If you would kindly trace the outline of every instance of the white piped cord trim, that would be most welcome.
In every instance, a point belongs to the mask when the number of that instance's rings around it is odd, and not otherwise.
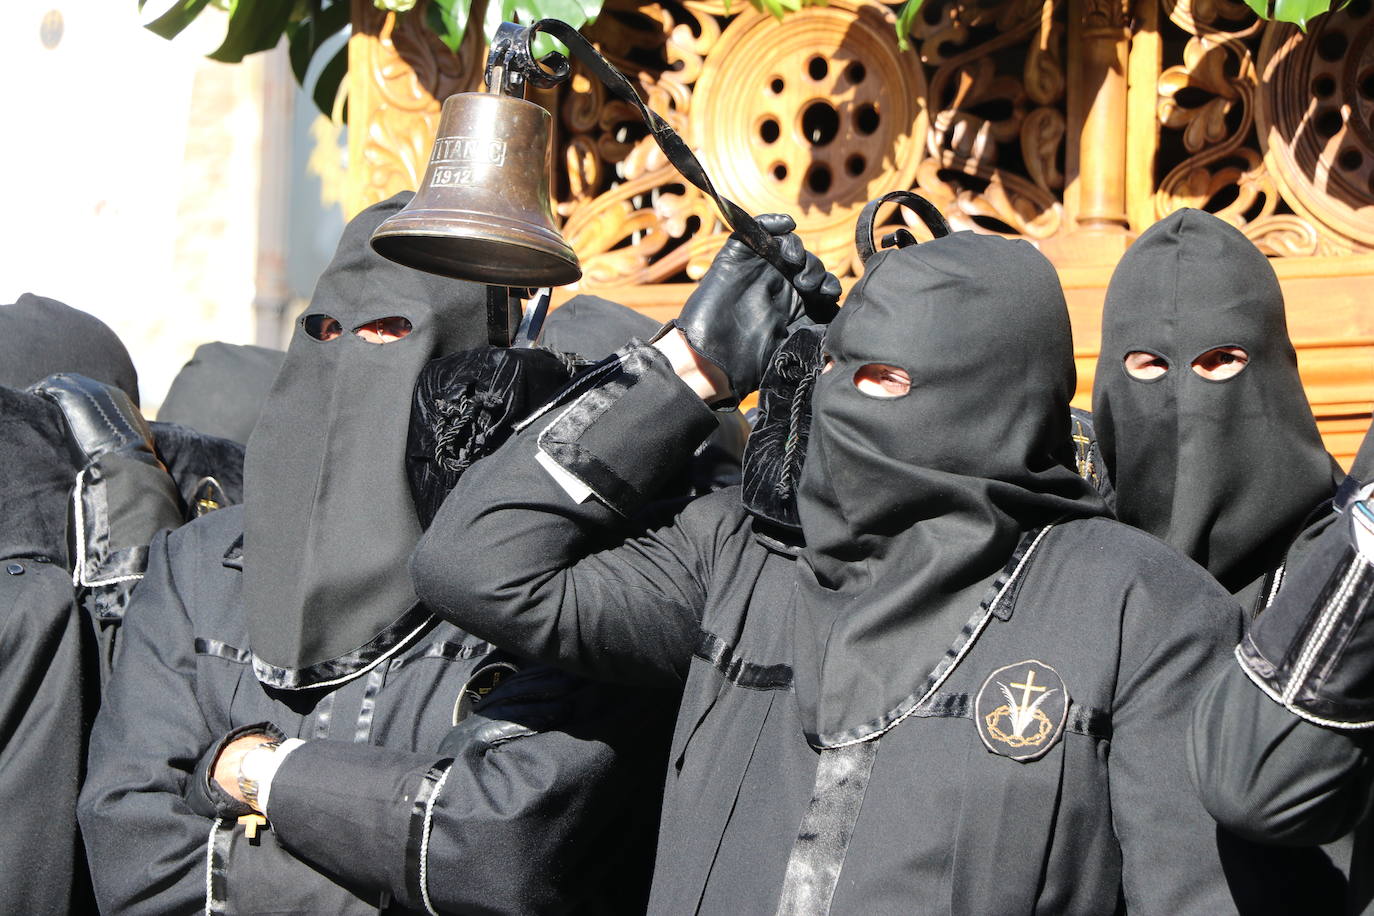
[[[432,828],[433,809],[451,771],[452,765],[440,776],[427,802],[422,829],[419,870],[419,883],[423,903],[427,912],[432,916],[439,916],[438,912],[431,901],[428,886],[428,870],[427,863],[430,837]]]
[[[338,685],[354,679],[370,671],[405,648],[417,638],[425,628],[436,618],[431,614],[418,626],[401,640],[397,644],[364,667],[354,672],[334,679],[312,683],[307,689]]]
[[[983,631],[1009,588],[1017,580],[1041,541],[1055,525],[1047,525],[1035,538],[1013,571],[989,605],[986,612],[948,667],[920,698],[905,712],[884,728],[864,737],[833,745],[828,745],[825,749],[840,748],[872,740],[882,736],[908,718],[940,688],[962,661]]]
[[[529,416],[514,425],[513,431],[518,434],[555,408],[580,398],[591,385],[621,365],[620,354],[614,354],[607,358],[603,365],[593,369],[583,376],[571,382],[568,388],[559,393],[565,400],[561,401],[551,400]]]
[[[1362,730],[1374,728],[1374,720],[1359,722],[1348,722],[1332,720],[1317,716],[1291,704],[1287,703],[1276,693],[1246,664],[1241,652],[1239,644],[1233,652],[1238,664],[1246,675],[1267,697],[1290,713],[1304,720],[1317,725],[1339,730]]]
[[[222,821],[218,818],[213,821],[210,829],[207,842],[205,890],[205,910],[206,916],[214,916],[213,899],[213,875],[215,840]]]
[[[1320,618],[1315,632],[1304,647],[1289,683],[1284,692],[1284,705],[1289,706],[1314,665],[1321,650],[1329,640],[1338,619],[1345,611],[1351,600],[1356,583],[1368,564],[1359,556],[1346,572],[1336,595]]]

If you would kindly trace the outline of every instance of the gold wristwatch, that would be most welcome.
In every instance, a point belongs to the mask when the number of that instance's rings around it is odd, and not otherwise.
[[[260,782],[265,772],[270,772],[270,757],[274,756],[283,743],[282,739],[270,739],[245,753],[241,759],[237,779],[237,786],[245,801],[256,810],[262,811],[259,801]]]

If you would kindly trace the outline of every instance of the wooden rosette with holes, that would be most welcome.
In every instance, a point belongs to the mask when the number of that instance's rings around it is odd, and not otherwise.
[[[922,156],[927,124],[924,75],[916,60],[898,48],[892,13],[885,5],[834,0],[827,6],[808,6],[781,21],[748,7],[733,19],[708,57],[694,91],[688,133],[718,189],[751,213],[784,212],[793,215],[808,246],[838,275],[861,272],[853,240],[855,219],[867,201],[890,190],[910,188]]]
[[[1274,23],[1267,28],[1260,50],[1256,121],[1266,163],[1289,204],[1299,214],[1349,241],[1358,250],[1374,247],[1374,4],[1369,0],[1354,0],[1342,9],[1320,17],[1305,36],[1293,25]]]

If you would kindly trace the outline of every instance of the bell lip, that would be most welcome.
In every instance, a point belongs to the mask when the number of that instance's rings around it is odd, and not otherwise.
[[[370,246],[381,256],[408,267],[437,275],[501,286],[523,287],[562,286],[580,281],[583,274],[576,252],[559,237],[549,234],[541,236],[554,244],[542,246],[504,239],[464,239],[469,244],[499,246],[524,249],[539,256],[540,264],[511,267],[512,273],[507,275],[498,270],[472,270],[473,261],[458,262],[434,257],[397,257],[398,251],[415,250],[389,244],[406,238],[455,239],[459,237],[429,229],[387,228],[384,223],[370,238]]]

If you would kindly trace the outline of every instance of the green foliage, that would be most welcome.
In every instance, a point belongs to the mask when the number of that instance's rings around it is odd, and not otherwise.
[[[428,5],[426,12],[426,23],[453,52],[457,53],[465,34],[467,25],[471,12],[471,0],[437,0]]]
[[[1294,23],[1304,31],[1313,18],[1321,14],[1344,6],[1347,0],[1245,0],[1246,4],[1262,19]],[[899,45],[903,51],[910,48],[909,35],[923,4],[923,0],[907,0],[898,14],[896,26]]]
[[[1333,9],[1337,9],[1344,5],[1344,0],[1279,0],[1246,0],[1247,5],[1262,18],[1293,23],[1305,32],[1312,18]]]
[[[280,0],[231,0],[229,7],[229,23],[224,42],[208,56],[218,61],[236,63],[248,54],[275,48],[292,18],[293,6]]]
[[[922,0],[908,0],[899,12],[896,23],[896,28],[899,46],[902,51],[910,50],[910,35],[922,5]]]
[[[176,0],[145,27],[166,39],[172,39],[188,27],[210,5],[228,12],[228,24],[223,42],[208,56],[219,61],[238,62],[251,53],[272,49],[286,36],[293,74],[300,85],[310,91],[315,104],[326,115],[334,116],[335,103],[348,66],[346,43],[337,47],[329,42],[349,27],[349,0]],[[490,0],[482,27],[489,39],[503,20],[530,23],[542,18],[558,18],[579,29],[595,20],[603,0]],[[472,0],[429,0],[424,9],[425,24],[456,54],[472,19]],[[418,0],[372,0],[377,8],[411,16]],[[534,50],[537,57],[554,50],[567,53],[562,44],[541,34],[536,39]],[[756,3],[795,4],[787,9],[797,9],[803,0],[751,0]],[[312,87],[306,84],[314,62],[318,71]],[[330,55],[321,67],[317,61],[322,51]],[[148,0],[137,0],[140,12]]]
[[[780,22],[787,13],[798,11],[805,6],[826,6],[826,0],[748,0],[757,10],[771,15]],[[725,11],[729,14],[732,4],[732,0],[724,0]]]
[[[178,0],[175,4],[160,16],[145,27],[164,38],[171,39],[185,29],[208,4],[209,0]],[[147,0],[140,0],[139,6],[140,12]]]

